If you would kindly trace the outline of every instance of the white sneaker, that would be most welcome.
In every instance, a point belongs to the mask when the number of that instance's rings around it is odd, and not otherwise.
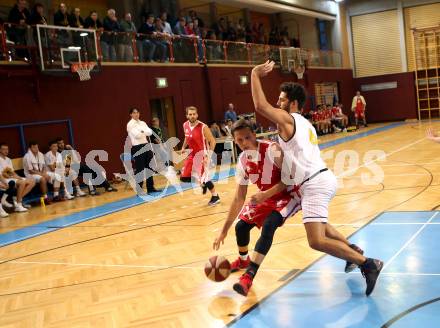
[[[65,199],[70,200],[74,199],[74,196],[69,193],[66,192],[64,196]]]
[[[32,206],[29,204],[22,204],[23,207],[27,209],[30,209]]]
[[[21,205],[19,204],[18,204],[15,208],[15,212],[26,212],[29,210],[25,208]]]
[[[85,194],[82,190],[77,190],[76,193],[77,198],[78,197],[82,197],[86,196],[86,192]]]
[[[1,205],[0,207],[0,216],[1,218],[5,218],[9,216],[9,215],[2,207]]]
[[[4,207],[9,208],[13,208],[14,206],[14,205],[10,203],[6,200],[2,200],[1,205]]]

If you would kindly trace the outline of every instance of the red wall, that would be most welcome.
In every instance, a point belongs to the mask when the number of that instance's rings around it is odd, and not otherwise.
[[[194,105],[199,108],[199,116],[202,121],[223,120],[225,107],[230,102],[234,103],[239,113],[253,112],[250,84],[240,86],[239,75],[249,75],[251,67],[243,67],[163,66],[104,66],[101,73],[93,75],[92,80],[87,82],[78,82],[76,77],[59,77],[39,75],[40,100],[35,102],[30,79],[6,78],[0,79],[0,91],[2,89],[0,125],[50,120],[68,119],[72,120],[76,148],[83,156],[92,149],[103,149],[109,153],[109,162],[101,164],[110,172],[119,172],[123,170],[119,158],[126,136],[126,124],[129,120],[128,109],[134,105],[141,110],[141,118],[148,122],[151,118],[149,104],[150,99],[166,97],[173,97],[178,133],[178,138],[183,139],[181,126],[185,119],[184,107]],[[300,80],[306,87],[311,97],[314,93],[314,82],[338,82],[342,101],[345,106],[345,110],[349,110],[351,99],[356,89],[351,70],[308,69],[304,80]],[[393,99],[390,106],[385,100],[393,96],[387,96],[382,100],[365,93],[370,113],[369,120],[387,120],[391,117],[398,118],[409,113],[414,117],[415,113],[415,104],[410,111],[411,103],[415,103],[414,98],[401,100]],[[46,145],[49,140],[57,136],[68,137],[59,126],[35,127],[25,129],[27,141],[31,138],[41,144],[42,151],[46,151]],[[294,75],[281,73],[277,71],[263,79],[263,85],[268,101],[275,105],[278,100],[280,83],[297,79]],[[18,150],[17,133],[0,129],[0,141],[4,140],[10,143],[13,157],[20,155]],[[155,77],[168,77],[168,88],[160,89],[155,88]],[[399,86],[405,82],[404,92],[408,93],[411,82],[409,76],[402,75],[399,79]],[[267,127],[270,123],[258,117],[259,121]],[[387,109],[387,115],[380,116],[380,109]],[[356,83],[365,80],[357,78]],[[398,112],[403,108],[404,114]]]
[[[406,73],[394,74],[361,78],[354,79],[354,86],[356,90],[360,90],[361,85],[367,84],[397,81],[397,87],[398,88],[365,92],[361,92],[367,103],[367,120],[370,122],[377,122],[392,121],[410,119],[417,119],[417,104],[414,78],[414,72],[408,72]]]

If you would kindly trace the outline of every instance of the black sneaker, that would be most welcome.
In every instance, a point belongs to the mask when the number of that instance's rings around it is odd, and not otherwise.
[[[201,186],[202,188],[202,193],[203,195],[207,193],[208,186],[207,188],[206,184],[203,183]]]
[[[208,204],[210,206],[216,205],[216,204],[220,203],[220,199],[219,196],[212,196],[211,199]]]
[[[358,267],[358,265],[354,263],[347,261],[346,264],[345,269],[345,273],[347,273],[351,272]],[[364,254],[364,251],[356,245],[355,244],[351,244],[350,247],[357,252],[362,255]]]
[[[367,297],[371,294],[375,287],[376,282],[381,271],[384,263],[382,261],[375,259],[367,258],[367,260],[364,264],[360,266],[361,274],[365,277],[367,285],[366,292]]]

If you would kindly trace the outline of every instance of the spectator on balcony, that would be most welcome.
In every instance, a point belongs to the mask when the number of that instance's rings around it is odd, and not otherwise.
[[[232,22],[233,21],[228,20],[227,23],[227,35],[226,40],[231,41],[236,41],[237,39],[237,33]]]
[[[155,25],[155,30],[154,34],[156,38],[157,39],[153,39],[157,47],[160,52],[160,56],[158,56],[160,62],[165,62],[167,59],[168,45],[168,41],[169,35],[166,33],[164,33],[164,26],[162,20],[159,18],[155,18],[154,27]]]
[[[200,28],[204,28],[205,25],[204,24],[203,20],[199,17],[198,16],[196,12],[197,11],[192,10],[190,12],[189,10],[189,15],[191,20],[193,21],[198,20],[198,25]]]
[[[221,42],[217,42],[217,38],[215,32],[213,31],[208,31],[205,39],[207,39],[206,43],[207,59],[210,61],[219,61],[223,59],[224,51],[223,53],[223,48]]]
[[[33,181],[39,184],[43,199],[48,205],[51,201],[47,194],[48,189],[47,184],[49,183],[53,184],[56,183],[55,177],[52,173],[47,171],[47,167],[45,163],[45,159],[43,154],[39,150],[38,143],[34,142],[30,142],[28,151],[23,158],[23,162],[24,174],[26,178],[35,180]]]
[[[227,40],[227,27],[225,21],[224,17],[220,18],[218,22],[213,25],[213,30],[215,31],[217,39],[220,40]]]
[[[230,121],[235,122],[237,119],[237,113],[235,111],[234,106],[231,102],[230,104],[229,102],[227,110],[225,111],[224,118],[225,121],[232,120]]]
[[[269,37],[268,44],[271,45],[279,45],[281,40],[280,34],[278,28],[279,27],[273,27],[270,32]]]
[[[258,25],[257,38],[257,43],[261,44],[265,44],[266,43],[265,28],[263,23],[261,23]]]
[[[162,38],[161,32],[157,32],[156,28],[154,24],[155,18],[153,14],[148,14],[145,19],[145,22],[141,26],[137,32],[142,35],[139,36],[138,44],[140,61],[144,61],[144,48],[148,48],[148,56],[147,61],[153,62],[155,51],[158,45],[162,51],[162,60],[165,61],[167,54],[167,43],[164,41],[157,38]]]
[[[45,16],[44,15],[44,6],[40,3],[36,3],[33,8],[28,20],[28,24],[31,25],[36,25],[38,24],[43,25],[47,25],[47,20]]]
[[[16,212],[25,212],[31,206],[23,205],[23,197],[27,195],[31,191],[35,185],[34,179],[29,179],[23,178],[17,175],[14,169],[11,159],[8,157],[9,153],[9,146],[5,143],[0,143],[0,174],[5,181],[9,188],[1,188],[3,189],[7,189],[11,188],[14,189],[13,193],[10,192],[3,195],[1,200],[1,204],[3,207],[10,208],[14,207]],[[13,204],[10,204],[7,200],[7,196],[12,196]]]
[[[182,35],[186,35],[186,21],[185,17],[180,17],[179,20],[175,26],[174,30],[174,34],[182,36]]]
[[[243,19],[239,19],[238,24],[237,22],[236,27],[237,41],[240,42],[246,42],[246,31]]]
[[[112,186],[106,178],[106,174],[105,171],[98,171],[98,169],[92,168],[86,164],[80,161],[78,157],[76,152],[71,145],[64,143],[64,138],[58,137],[55,141],[57,142],[58,150],[62,155],[65,166],[70,166],[70,170],[75,170],[78,176],[82,177],[83,181],[86,183],[89,188],[90,195],[94,196],[100,194],[96,191],[96,187],[103,187],[108,192],[115,192],[118,190]],[[97,178],[100,183],[96,183],[91,179],[96,180]]]
[[[170,23],[167,21],[168,15],[166,11],[165,11],[161,13],[160,18],[162,22],[163,26],[163,33],[165,33],[169,35],[169,36],[173,35],[173,31],[172,31]]]
[[[27,44],[26,37],[26,23],[30,16],[30,14],[27,8],[27,2],[24,0],[18,0],[14,6],[9,13],[8,22],[13,24],[7,31],[8,36],[9,40],[15,43],[15,45],[20,45],[22,46]],[[28,60],[29,55],[26,49],[17,49],[16,53],[18,57]]]
[[[248,43],[252,43],[253,41],[253,39],[252,28],[250,24],[247,24],[245,30],[245,42]]]
[[[99,21],[98,13],[95,11],[91,11],[89,15],[85,20],[84,23],[84,27],[87,28],[95,30],[103,30],[103,26],[100,20]]]
[[[259,26],[257,22],[254,22],[252,26],[252,43],[258,43],[259,37],[258,38],[259,34]]]
[[[106,16],[103,21],[104,32],[101,36],[101,46],[103,58],[104,61],[116,61],[117,58],[116,53],[116,47],[118,43],[118,34],[116,34],[122,30],[117,20],[116,13],[114,9],[109,9]]]
[[[187,23],[185,27],[185,34],[189,36],[194,36],[194,22],[190,20],[191,21],[187,21]]]
[[[69,25],[70,27],[79,28],[83,28],[85,25],[83,18],[81,17],[81,13],[80,8],[77,7],[73,9],[70,16],[69,17]]]
[[[69,26],[69,16],[67,12],[67,8],[66,4],[62,3],[60,3],[58,11],[54,14],[54,25],[59,26],[65,27]]]
[[[133,43],[132,41],[136,33],[136,27],[132,21],[132,17],[131,13],[126,13],[123,20],[120,23],[121,31],[125,33],[120,36],[120,42],[118,46],[118,57],[120,61],[133,62]]]

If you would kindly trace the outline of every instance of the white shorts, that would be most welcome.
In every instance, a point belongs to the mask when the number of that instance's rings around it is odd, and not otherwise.
[[[303,184],[299,190],[301,197],[301,203],[303,218],[303,223],[314,222],[320,222],[324,223],[328,222],[328,210],[329,204],[333,197],[335,196],[337,188],[337,180],[332,171],[328,170],[317,175],[307,182]]]
[[[58,174],[57,173],[48,171],[49,172],[46,172],[49,177],[49,179],[48,183],[53,184],[57,181],[60,182],[64,182],[63,177],[62,177]],[[34,174],[29,177],[32,177],[36,183],[39,183],[41,179],[41,176],[36,174]]]

